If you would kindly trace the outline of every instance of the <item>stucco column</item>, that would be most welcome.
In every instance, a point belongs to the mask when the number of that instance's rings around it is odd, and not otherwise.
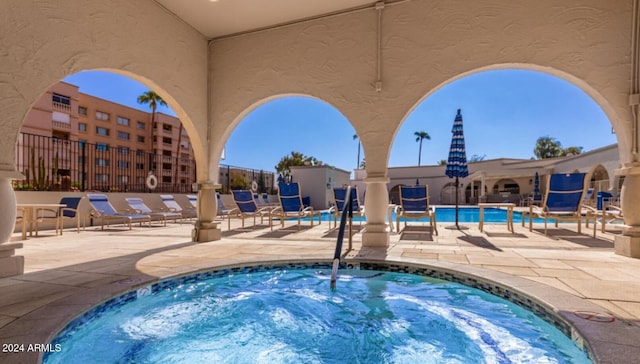
[[[218,222],[215,221],[217,213],[217,206],[216,189],[218,189],[222,186],[209,181],[198,182],[197,220],[192,233],[192,240],[195,242],[207,242],[221,239],[221,231],[218,227]]]
[[[614,245],[616,254],[636,258],[640,258],[640,166],[634,166],[616,170],[616,175],[624,175],[625,177],[623,186],[621,192],[621,207],[623,212],[625,228],[623,228],[622,235],[615,235]]]
[[[371,177],[363,179],[367,185],[365,199],[365,207],[366,225],[362,237],[362,246],[379,247],[386,247],[389,243],[389,234],[387,229],[386,218],[389,204],[387,186],[389,179],[388,177]]]
[[[16,209],[16,198],[10,182],[11,179],[22,178],[21,174],[11,171],[0,171],[0,205],[4,211],[0,215],[0,278],[20,275],[24,273],[24,257],[15,255],[15,250],[22,248],[22,243],[8,243],[15,227]]]
[[[486,195],[485,191],[486,181],[486,176],[483,172],[481,175],[481,182],[479,196],[478,202],[486,202]]]

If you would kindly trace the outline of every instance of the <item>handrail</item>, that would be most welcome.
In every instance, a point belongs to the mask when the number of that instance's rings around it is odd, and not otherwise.
[[[345,202],[343,207],[336,245],[333,261],[330,285],[331,289],[334,289],[336,285],[338,267],[340,262],[344,232],[347,216],[349,217],[349,249],[352,249],[352,223],[353,213],[351,193],[352,187],[348,186],[346,191]]]

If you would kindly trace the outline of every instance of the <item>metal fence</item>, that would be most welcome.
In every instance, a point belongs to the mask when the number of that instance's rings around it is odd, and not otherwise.
[[[180,158],[121,147],[113,147],[105,144],[66,140],[45,136],[21,133],[18,141],[16,153],[16,168],[25,175],[25,179],[13,181],[14,190],[65,191],[139,192],[156,192],[187,193],[192,192],[192,184],[196,178],[196,168],[194,158]],[[158,185],[153,190],[148,187],[147,179],[151,175],[155,176]]]
[[[54,191],[146,192],[189,193],[194,192],[193,185],[196,180],[196,167],[194,158],[180,158],[121,147],[113,147],[106,144],[96,144],[25,133],[21,133],[17,144],[16,157],[16,169],[25,175],[25,179],[12,181],[14,190]],[[222,192],[226,193],[235,188],[254,188],[258,192],[266,192],[273,193],[274,172],[224,165],[220,165],[219,182],[222,186]],[[155,176],[156,187],[150,190],[147,181],[150,175]]]

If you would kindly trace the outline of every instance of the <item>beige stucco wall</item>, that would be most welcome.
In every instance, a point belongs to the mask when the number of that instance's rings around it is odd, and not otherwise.
[[[312,207],[316,210],[321,210],[328,209],[333,201],[333,187],[341,187],[349,184],[350,180],[349,178],[350,174],[349,172],[329,166],[295,166],[291,168],[292,181],[300,183],[301,191],[302,195],[310,197]]]
[[[293,94],[307,95],[324,100],[342,112],[354,126],[363,144],[369,177],[384,176],[393,139],[404,119],[419,102],[445,84],[474,72],[502,68],[524,68],[547,72],[573,82],[597,101],[608,116],[617,133],[622,163],[630,161],[631,117],[628,101],[629,86],[632,0],[568,0],[560,1],[496,0],[475,1],[457,0],[416,0],[385,7],[382,18],[382,92],[376,92],[376,37],[377,15],[375,10],[366,10],[242,36],[214,41],[211,47],[210,69],[212,73],[211,95],[213,132],[211,152],[214,164],[231,132],[249,111],[273,98]]]
[[[319,98],[334,106],[352,122],[363,144],[369,177],[386,176],[388,158],[393,139],[403,121],[416,105],[446,83],[474,72],[505,67],[519,67],[548,72],[573,82],[594,98],[609,117],[619,139],[621,164],[631,161],[631,118],[628,102],[630,71],[632,0],[543,0],[535,2],[524,0],[487,0],[480,2],[460,0],[413,0],[386,7],[382,12],[381,65],[382,92],[376,92],[377,68],[377,12],[371,9],[216,41],[209,46],[203,36],[152,1],[44,0],[38,1],[4,0],[0,14],[0,114],[0,170],[14,170],[14,145],[20,125],[29,109],[47,89],[65,76],[84,70],[109,70],[133,77],[157,91],[172,107],[184,123],[193,144],[200,179],[216,179],[220,153],[229,135],[246,114],[262,103],[279,96],[298,94]],[[207,114],[211,123],[209,132]]]
[[[205,177],[207,101],[207,41],[201,35],[150,0],[106,0],[43,0],[37,1],[3,0],[0,6],[0,114],[0,170],[14,170],[14,146],[21,123],[30,108],[48,88],[66,76],[85,70],[107,70],[120,73],[138,80],[157,92],[167,101],[185,125],[194,148],[200,179]]]

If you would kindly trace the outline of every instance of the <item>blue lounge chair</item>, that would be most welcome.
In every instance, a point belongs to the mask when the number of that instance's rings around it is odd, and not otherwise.
[[[194,209],[197,209],[197,196],[195,195],[187,195],[187,197],[190,203]]]
[[[269,197],[267,193],[262,193],[261,196],[262,201],[265,207],[266,206],[272,207],[276,207],[280,204],[277,203],[274,203],[269,200]]]
[[[128,223],[129,228],[131,231],[133,222],[139,222],[141,227],[143,222],[147,222],[151,227],[151,217],[148,215],[124,213],[119,213],[110,203],[106,195],[102,194],[87,194],[88,200],[92,208],[89,212],[89,216],[101,220],[101,229],[104,229],[105,221],[108,227],[110,221],[118,221]]]
[[[55,224],[56,234],[60,233],[62,236],[65,218],[75,220],[78,234],[80,231],[80,215],[78,211],[78,207],[81,201],[85,197],[63,197],[59,203],[66,206],[58,209],[41,209],[37,211],[38,219],[42,221],[51,220],[55,220]]]
[[[295,182],[288,183],[279,183],[278,195],[280,206],[275,208],[272,212],[272,217],[278,217],[283,228],[285,219],[295,217],[298,221],[298,228],[300,227],[301,219],[305,217],[309,217],[312,227],[313,225],[314,216],[318,218],[318,223],[321,224],[321,217],[320,212],[314,211],[312,207],[304,207],[299,183]],[[271,230],[273,230],[273,225],[271,225]]]
[[[347,200],[347,187],[337,187],[333,189],[333,197],[334,205],[330,208],[329,212],[334,216],[334,229],[337,225],[337,220],[341,217],[344,206]],[[364,216],[364,206],[360,204],[359,200],[357,187],[352,187],[351,192],[352,208],[352,212],[353,216]]]
[[[195,208],[184,208],[179,204],[178,204],[173,195],[160,195],[160,197],[167,210],[173,212],[181,213],[184,218],[193,218],[197,216],[197,212]]]
[[[577,232],[581,233],[582,218],[591,219],[594,217],[588,212],[586,214],[583,208],[584,196],[586,192],[585,173],[567,173],[565,174],[552,174],[548,180],[548,186],[541,207],[534,206],[530,206],[529,211],[529,230],[532,231],[532,221],[534,217],[539,217],[544,219],[545,226],[544,231],[547,235],[547,219],[554,219],[556,228],[558,225],[558,220],[564,220],[577,221],[578,225]]]
[[[248,218],[253,217],[254,225],[256,224],[256,218],[261,217],[261,225],[264,221],[264,218],[267,217],[271,226],[272,222],[271,212],[274,208],[266,207],[258,207],[251,191],[245,190],[232,190],[232,194],[234,202],[238,208],[239,212],[238,214],[229,214],[228,217],[229,221],[233,216],[242,219],[242,227],[245,227],[245,219]]]
[[[147,206],[141,198],[125,198],[130,208],[138,214],[150,215],[152,219],[155,218],[163,223],[164,226],[166,226],[167,220],[173,220],[178,223],[182,218],[182,213],[178,212],[154,211]]]
[[[436,222],[435,209],[432,208],[429,203],[429,194],[427,185],[419,185],[415,186],[399,186],[400,205],[396,209],[396,231],[400,234],[400,220],[402,219],[406,228],[408,219],[418,219],[426,217],[429,219],[430,226],[433,232],[438,235]]]

